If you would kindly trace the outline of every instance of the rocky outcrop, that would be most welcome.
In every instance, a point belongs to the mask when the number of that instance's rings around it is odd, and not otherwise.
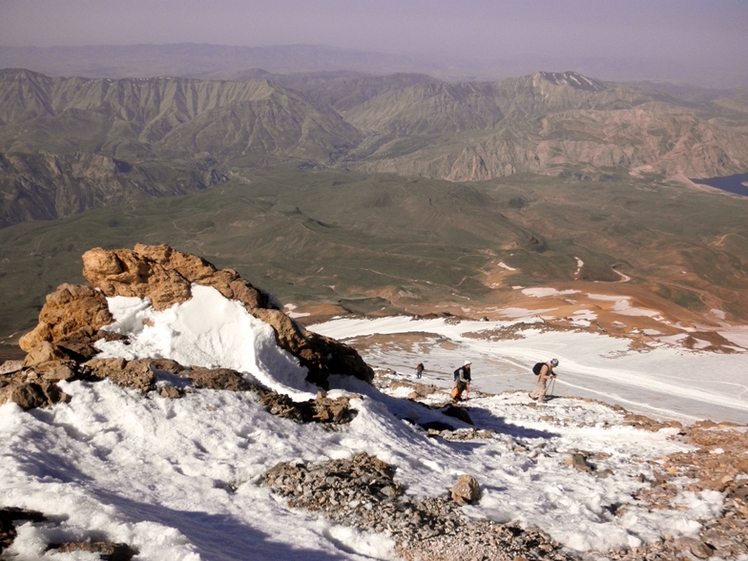
[[[354,418],[356,411],[350,407],[350,397],[342,396],[334,399],[328,398],[325,392],[321,392],[313,399],[302,402],[294,402],[289,396],[272,392],[261,392],[263,404],[269,412],[275,415],[306,423],[313,422],[338,425],[350,422]]]
[[[24,411],[66,401],[70,398],[58,388],[57,381],[74,379],[78,372],[78,364],[71,360],[64,359],[60,360],[51,360],[28,368],[16,361],[9,361],[5,363],[0,371],[0,404],[11,401],[17,403]]]
[[[57,386],[58,381],[81,379],[89,381],[108,380],[121,387],[139,391],[143,395],[157,393],[163,398],[177,399],[188,393],[203,389],[242,392],[249,391],[258,395],[263,406],[270,414],[302,423],[317,423],[331,425],[348,424],[358,412],[350,404],[351,397],[343,396],[332,399],[324,392],[319,392],[315,398],[299,402],[294,401],[287,395],[270,390],[256,382],[248,381],[237,371],[224,368],[185,367],[175,361],[167,359],[139,359],[130,361],[120,358],[93,359],[81,364],[69,359],[52,360],[29,367],[18,361],[8,361],[0,366],[0,403],[14,402],[25,410],[43,407],[70,400],[68,396]]]
[[[0,507],[0,554],[6,548],[11,545],[17,535],[15,527],[15,522],[23,522],[27,521],[36,522],[43,522],[48,519],[40,512],[13,507]]]
[[[65,347],[65,342],[70,339],[91,339],[100,328],[112,322],[113,318],[109,312],[105,296],[101,292],[89,287],[64,283],[46,298],[46,302],[40,313],[38,326],[31,332],[23,336],[19,342],[20,347],[28,353],[36,354],[28,360],[40,362],[58,352],[45,344],[45,349],[37,348],[45,343],[49,343],[59,347]]]
[[[58,544],[50,544],[47,550],[53,550],[61,553],[82,552],[87,552],[97,554],[102,561],[130,561],[138,552],[125,543],[120,543],[97,541],[85,541],[81,542],[69,542]]]
[[[224,368],[185,367],[173,360],[161,359],[141,359],[130,361],[122,359],[92,359],[80,368],[82,377],[91,380],[99,380],[108,379],[119,386],[138,390],[144,393],[156,391],[163,397],[177,400],[187,392],[203,389],[241,392],[250,391],[258,395],[262,404],[270,414],[303,423],[342,424],[350,422],[355,416],[356,410],[351,407],[349,397],[343,396],[333,399],[328,397],[325,392],[319,392],[315,398],[300,402],[293,401],[288,395],[269,390],[258,383],[248,381],[237,371]],[[177,386],[167,382],[159,381],[159,377],[165,373],[183,379],[184,383]]]
[[[99,248],[91,249],[83,255],[83,276],[106,297],[119,296],[149,298],[154,308],[160,311],[188,300],[192,296],[190,287],[193,283],[215,287],[224,297],[242,301],[248,309],[267,306],[268,297],[239,277],[237,272],[227,269],[219,272],[213,265],[198,257],[176,251],[166,245],[150,246],[139,244],[132,250],[123,249],[110,251]]]
[[[177,251],[166,245],[151,246],[139,244],[133,249],[106,250],[96,247],[83,255],[83,274],[92,287],[64,284],[47,297],[36,328],[21,338],[20,345],[27,354],[25,365],[32,366],[55,360],[70,358],[81,361],[92,358],[96,353],[92,343],[102,338],[120,337],[101,329],[113,321],[105,298],[116,296],[149,298],[155,310],[163,310],[190,299],[192,284],[213,287],[225,297],[241,302],[249,313],[268,324],[274,329],[277,344],[299,359],[300,364],[308,369],[307,380],[327,390],[329,374],[351,375],[369,382],[373,379],[373,372],[353,349],[332,339],[307,331],[279,309],[270,296],[242,278],[236,271],[229,269],[219,270],[202,258]],[[149,388],[151,383],[144,378],[142,390]]]
[[[145,359],[130,361],[119,358],[111,359],[94,359],[87,362],[84,368],[87,376],[102,380],[107,378],[119,386],[137,389],[145,393],[155,388],[155,375],[149,360]]]

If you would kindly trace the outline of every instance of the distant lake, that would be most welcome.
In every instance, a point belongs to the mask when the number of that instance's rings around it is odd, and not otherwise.
[[[695,183],[708,185],[722,190],[741,195],[748,196],[748,187],[742,183],[748,184],[748,173],[707,179],[699,179],[691,180]]]

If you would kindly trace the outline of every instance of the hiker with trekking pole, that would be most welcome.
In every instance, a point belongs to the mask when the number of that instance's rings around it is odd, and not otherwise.
[[[469,397],[470,384],[471,380],[471,361],[466,360],[462,366],[454,371],[454,386],[451,393],[452,399],[454,401],[468,401]]]
[[[547,362],[541,362],[534,364],[533,371],[538,377],[537,384],[534,390],[528,395],[531,399],[536,400],[540,403],[544,403],[546,400],[547,386],[549,379],[551,382],[551,389],[550,393],[552,396],[555,384],[556,375],[554,369],[559,363],[558,359],[553,358]]]

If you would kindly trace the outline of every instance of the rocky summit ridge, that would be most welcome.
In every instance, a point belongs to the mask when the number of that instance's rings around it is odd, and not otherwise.
[[[306,330],[282,311],[273,297],[252,285],[230,269],[219,270],[204,259],[177,251],[166,245],[151,246],[139,244],[134,249],[105,250],[98,247],[83,254],[83,273],[90,285],[63,284],[47,297],[39,316],[38,325],[20,339],[19,345],[27,354],[22,363],[17,363],[14,375],[3,380],[4,387],[0,389],[0,401],[13,400],[26,408],[64,400],[55,382],[94,372],[94,377],[110,377],[108,373],[125,383],[146,390],[153,386],[153,375],[149,363],[127,364],[125,360],[106,363],[91,361],[98,352],[94,345],[98,340],[117,338],[117,334],[101,329],[114,322],[105,298],[116,296],[148,298],[155,310],[163,310],[191,299],[191,284],[213,287],[226,298],[239,301],[249,313],[272,327],[279,347],[291,353],[308,372],[306,380],[326,390],[328,376],[332,374],[348,374],[369,382],[374,374],[354,349],[334,340]],[[170,365],[168,370],[183,371],[183,366]]]

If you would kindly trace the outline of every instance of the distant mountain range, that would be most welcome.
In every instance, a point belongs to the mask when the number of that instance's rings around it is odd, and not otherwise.
[[[193,192],[227,180],[236,170],[284,163],[309,169],[334,167],[460,181],[486,180],[523,172],[579,179],[599,179],[614,174],[651,175],[667,178],[702,178],[728,175],[748,171],[748,96],[684,99],[653,85],[608,83],[571,72],[539,72],[498,82],[444,82],[422,74],[367,75],[345,72],[274,74],[255,68],[231,80],[205,80],[186,78],[54,78],[23,69],[0,70],[0,226],[27,220],[53,218],[141,196],[155,196]]]
[[[303,44],[268,47],[254,47],[180,43],[159,45],[148,44],[63,47],[0,47],[0,67],[22,67],[53,76],[75,76],[112,78],[165,76],[210,79],[233,79],[249,68],[261,68],[277,73],[353,71],[377,74],[438,70],[437,65],[427,64],[397,55],[390,55],[377,52],[350,50],[324,46]]]

